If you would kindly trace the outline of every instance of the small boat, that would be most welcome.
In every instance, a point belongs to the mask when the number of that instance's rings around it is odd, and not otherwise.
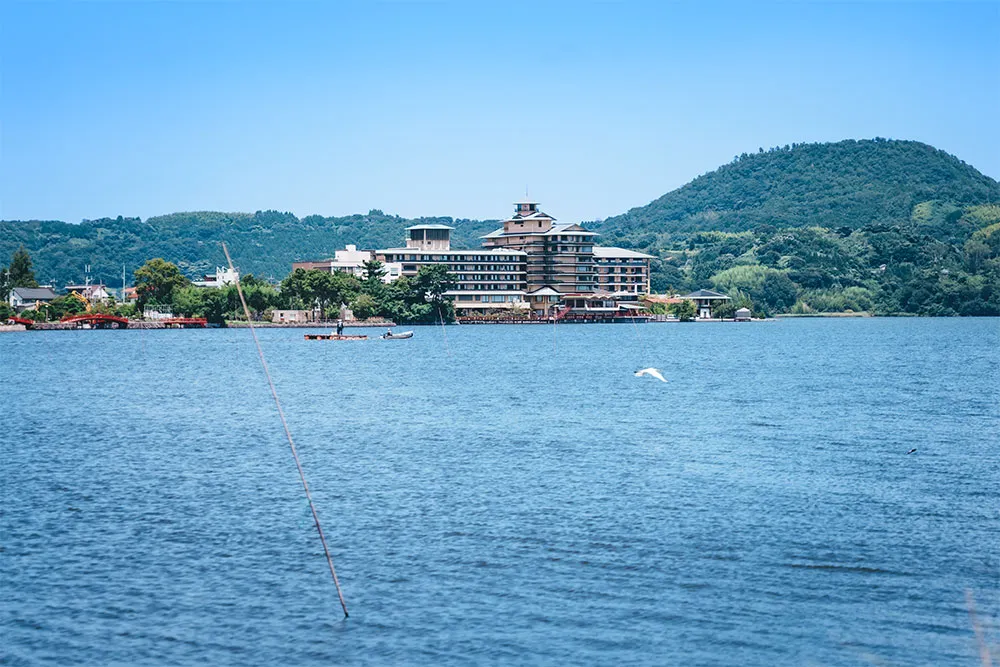
[[[385,340],[407,339],[412,338],[414,332],[410,331],[394,333],[387,332],[380,337]]]
[[[367,340],[367,335],[349,335],[327,334],[305,334],[304,336],[305,340]]]

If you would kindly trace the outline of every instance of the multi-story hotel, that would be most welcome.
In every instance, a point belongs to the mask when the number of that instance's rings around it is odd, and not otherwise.
[[[485,248],[512,248],[525,252],[527,257],[527,289],[533,291],[548,287],[560,293],[580,293],[591,292],[596,288],[593,237],[598,235],[576,224],[556,223],[556,219],[539,210],[537,202],[525,200],[515,203],[515,213],[503,223],[503,227],[483,237]]]
[[[473,315],[495,310],[526,309],[539,316],[550,316],[565,306],[588,310],[618,310],[617,301],[633,301],[650,290],[650,255],[620,248],[595,246],[593,240],[598,234],[573,223],[557,223],[553,217],[539,210],[537,201],[516,202],[514,215],[503,221],[503,227],[483,237],[483,248],[476,250],[452,250],[450,236],[453,227],[435,223],[409,226],[405,247],[360,252],[352,245],[345,251],[337,251],[335,259],[324,262],[298,262],[292,267],[359,272],[362,259],[377,258],[392,269],[386,281],[402,276],[415,277],[422,265],[446,264],[456,286],[446,294],[453,299],[457,315]]]
[[[650,255],[622,248],[594,246],[594,255],[596,283],[598,289],[616,294],[645,294],[650,292]]]
[[[492,310],[520,308],[528,309],[529,303],[525,300],[526,282],[526,253],[515,249],[451,250],[450,245],[450,234],[453,228],[445,225],[429,224],[408,227],[409,237],[404,248],[393,248],[374,251],[377,258],[388,265],[393,263],[401,265],[401,276],[415,277],[422,265],[445,263],[456,286],[444,294],[452,298],[458,315],[473,315]]]

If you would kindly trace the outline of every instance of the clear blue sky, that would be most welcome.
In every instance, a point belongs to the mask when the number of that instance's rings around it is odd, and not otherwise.
[[[344,215],[376,208],[406,216],[502,217],[527,186],[550,213],[563,220],[593,220],[639,206],[740,154],[776,145],[880,136],[920,140],[952,153],[994,178],[1000,177],[1000,3],[544,3],[238,3],[152,2],[36,3],[0,2],[2,160],[0,164],[0,218],[78,220],[108,216],[148,216],[184,210],[288,210],[298,214]]]

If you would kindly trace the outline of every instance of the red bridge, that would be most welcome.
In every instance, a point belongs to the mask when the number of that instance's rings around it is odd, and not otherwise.
[[[34,320],[29,319],[16,316],[10,316],[7,321],[16,324],[20,324],[30,329],[35,324]]]
[[[89,314],[83,314],[64,317],[60,321],[65,323],[84,324],[88,324],[94,328],[114,329],[121,328],[127,328],[129,323],[128,318],[104,314],[93,313]]]

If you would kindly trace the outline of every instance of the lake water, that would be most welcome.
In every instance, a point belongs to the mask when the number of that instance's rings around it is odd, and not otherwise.
[[[284,436],[247,330],[32,332],[0,335],[2,474],[0,533],[0,662],[12,665],[646,664],[711,665],[977,665],[978,654],[964,594],[971,588],[989,641],[998,643],[1000,607],[1000,319],[849,319],[707,324],[418,327],[406,341],[305,342],[301,328],[259,331],[332,551],[352,617],[344,620]],[[661,368],[670,383],[632,375],[646,365]]]

